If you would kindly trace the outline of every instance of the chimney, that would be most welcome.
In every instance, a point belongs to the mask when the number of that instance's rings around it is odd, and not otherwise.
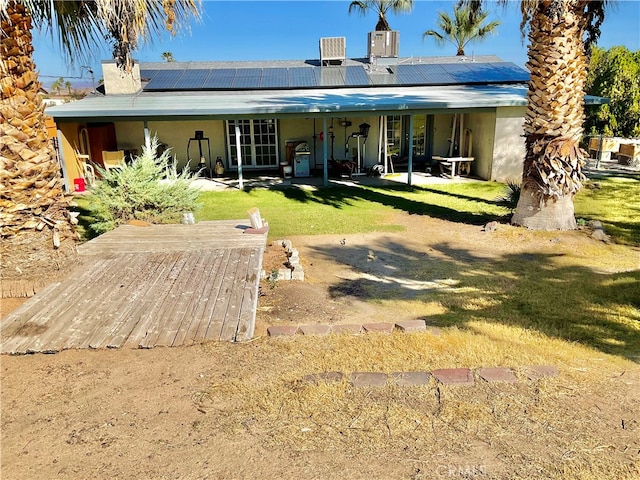
[[[102,65],[105,93],[106,95],[129,94],[133,94],[137,93],[142,89],[139,64],[135,62],[130,73],[126,73],[117,67],[114,61],[103,61]]]

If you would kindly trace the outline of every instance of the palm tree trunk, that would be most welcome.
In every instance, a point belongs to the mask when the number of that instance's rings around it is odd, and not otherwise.
[[[531,73],[528,95],[528,103],[524,127],[526,152],[523,171],[522,193],[511,223],[533,229],[550,230],[576,229],[573,205],[573,197],[580,189],[584,180],[582,169],[586,154],[579,146],[584,118],[584,85],[586,77],[586,60],[583,41],[585,22],[583,14],[585,4],[584,0],[540,0],[531,18],[527,67]]]
[[[72,232],[68,210],[68,203],[63,192],[59,165],[52,145],[48,137],[45,122],[44,106],[39,93],[40,85],[32,57],[31,17],[23,5],[15,1],[9,1],[7,8],[7,16],[0,21],[4,36],[0,41],[0,84],[1,88],[0,109],[0,237],[10,237],[25,231],[54,230],[54,239]]]

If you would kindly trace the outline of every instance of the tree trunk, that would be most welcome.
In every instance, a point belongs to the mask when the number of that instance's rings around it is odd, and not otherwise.
[[[528,103],[524,127],[526,152],[523,171],[522,194],[511,223],[535,229],[554,230],[576,229],[573,205],[573,198],[580,189],[584,180],[582,170],[586,154],[579,146],[584,118],[584,85],[586,78],[586,63],[583,40],[585,21],[584,11],[586,2],[582,0],[539,0],[531,17],[527,66],[531,73],[528,94]]]
[[[0,72],[1,76],[0,119],[0,237],[10,237],[24,231],[53,230],[54,239],[72,233],[67,201],[63,192],[59,165],[46,129],[44,107],[39,91],[40,85],[32,57],[31,17],[23,5],[15,1],[10,1],[7,6],[7,16],[0,21],[3,35],[0,39]]]
[[[550,197],[541,201],[536,191],[523,185],[520,195],[517,208],[512,218],[512,223],[534,230],[573,230],[577,227],[574,215],[573,196],[562,196],[556,199]]]

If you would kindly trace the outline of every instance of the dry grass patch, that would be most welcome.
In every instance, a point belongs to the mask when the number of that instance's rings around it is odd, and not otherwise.
[[[533,331],[477,321],[469,329],[447,328],[441,334],[343,335],[310,338],[262,339],[237,347],[246,351],[247,364],[240,366],[234,377],[214,386],[208,393],[208,420],[228,433],[248,431],[268,448],[300,452],[320,452],[337,456],[382,455],[390,462],[397,462],[415,478],[438,478],[425,473],[452,466],[468,470],[453,478],[464,478],[474,468],[483,478],[632,479],[640,475],[637,465],[640,450],[638,398],[630,395],[623,375],[639,371],[631,362],[597,353],[586,347],[568,344]],[[477,377],[474,386],[441,386],[432,379],[428,386],[414,387],[354,388],[348,380],[352,371],[428,371],[438,368],[504,366],[515,368],[518,384],[487,383]],[[534,364],[551,364],[559,366],[560,377],[529,381],[523,367]],[[306,374],[333,371],[344,373],[343,381],[336,383],[315,383],[302,380]],[[210,345],[212,355],[220,349]]]

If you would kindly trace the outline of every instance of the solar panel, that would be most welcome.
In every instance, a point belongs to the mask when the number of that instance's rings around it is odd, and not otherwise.
[[[417,65],[399,65],[394,69],[399,83],[401,85],[417,85],[426,83],[426,79],[420,73],[420,71],[415,67],[420,67]]]
[[[175,88],[183,90],[188,90],[195,89],[193,90],[201,89],[206,80],[213,70],[209,69],[192,69],[185,72],[185,73],[179,80],[175,86]]]
[[[454,78],[449,74],[443,70],[441,66],[437,64],[420,64],[414,66],[416,72],[423,76],[426,84],[433,85],[439,85],[446,84],[454,82]]]
[[[159,70],[151,81],[147,84],[146,89],[149,90],[173,90],[175,86],[179,80],[186,71],[182,69],[180,70]]]
[[[315,67],[316,73],[319,78],[319,85],[324,87],[327,86],[345,86],[345,80],[344,73],[345,67]]]
[[[260,86],[262,88],[284,88],[289,87],[289,73],[287,68],[264,68],[263,71]]]
[[[528,80],[528,73],[514,64],[509,62],[491,63],[481,63],[470,62],[462,64],[443,64],[442,68],[446,71],[451,74],[455,83],[482,83],[511,82],[516,81],[523,82]]]
[[[202,86],[203,89],[230,89],[232,85],[236,73],[236,69],[213,69],[210,74],[203,83]]]
[[[160,70],[154,69],[142,69],[140,72],[142,80],[143,79],[152,80],[155,76]]]
[[[319,85],[314,74],[314,67],[295,67],[289,69],[289,75],[290,87],[294,88],[303,87],[314,87]]]
[[[261,68],[240,68],[236,69],[236,78],[243,78],[260,77],[262,74],[263,69]]]
[[[365,86],[370,84],[368,76],[366,72],[362,66],[347,66],[345,70],[345,84],[348,86]]]
[[[522,82],[526,82],[530,79],[530,75],[528,71],[519,67],[515,64],[510,62],[497,62],[491,65],[498,69],[511,81]]]

